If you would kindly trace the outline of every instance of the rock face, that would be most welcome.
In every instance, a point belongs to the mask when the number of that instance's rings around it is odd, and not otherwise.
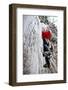
[[[52,62],[51,69],[45,68],[42,66],[46,63],[45,62],[44,58],[42,54],[43,50],[43,41],[41,37],[41,35],[42,27],[40,22],[38,16],[32,16],[24,15],[23,18],[23,28],[24,26],[23,31],[23,74],[38,74],[49,73],[53,73],[54,72],[55,74],[57,67],[56,69],[56,65],[54,62],[54,65],[52,61],[51,64]],[[54,60],[55,62],[57,61],[55,60]]]

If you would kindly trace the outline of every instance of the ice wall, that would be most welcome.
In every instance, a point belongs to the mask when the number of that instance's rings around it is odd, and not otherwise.
[[[30,16],[24,15],[23,18],[23,23],[24,21],[23,25],[24,23],[23,36],[23,51],[24,49],[23,56],[23,73],[26,74],[36,74],[41,73],[44,61],[43,58],[42,54],[42,50],[43,46],[42,48],[43,44],[42,46],[43,42],[41,36],[41,26],[39,20],[37,16]]]

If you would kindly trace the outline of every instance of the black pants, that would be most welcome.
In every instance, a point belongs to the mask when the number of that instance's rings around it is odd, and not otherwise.
[[[45,60],[47,65],[48,65],[49,68],[50,65],[50,57],[49,56],[45,56]]]

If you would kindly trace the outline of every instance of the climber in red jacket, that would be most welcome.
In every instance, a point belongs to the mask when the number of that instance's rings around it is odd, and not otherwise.
[[[45,58],[46,64],[43,66],[46,67],[50,68],[50,54],[51,56],[50,51],[54,50],[53,49],[51,45],[50,46],[50,41],[52,36],[52,32],[48,29],[47,31],[45,27],[45,30],[43,31],[42,32],[43,45],[43,55]]]

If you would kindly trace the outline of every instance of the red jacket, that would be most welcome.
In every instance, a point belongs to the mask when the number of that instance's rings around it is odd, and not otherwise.
[[[49,41],[52,35],[50,31],[42,31],[42,39],[49,39]]]

